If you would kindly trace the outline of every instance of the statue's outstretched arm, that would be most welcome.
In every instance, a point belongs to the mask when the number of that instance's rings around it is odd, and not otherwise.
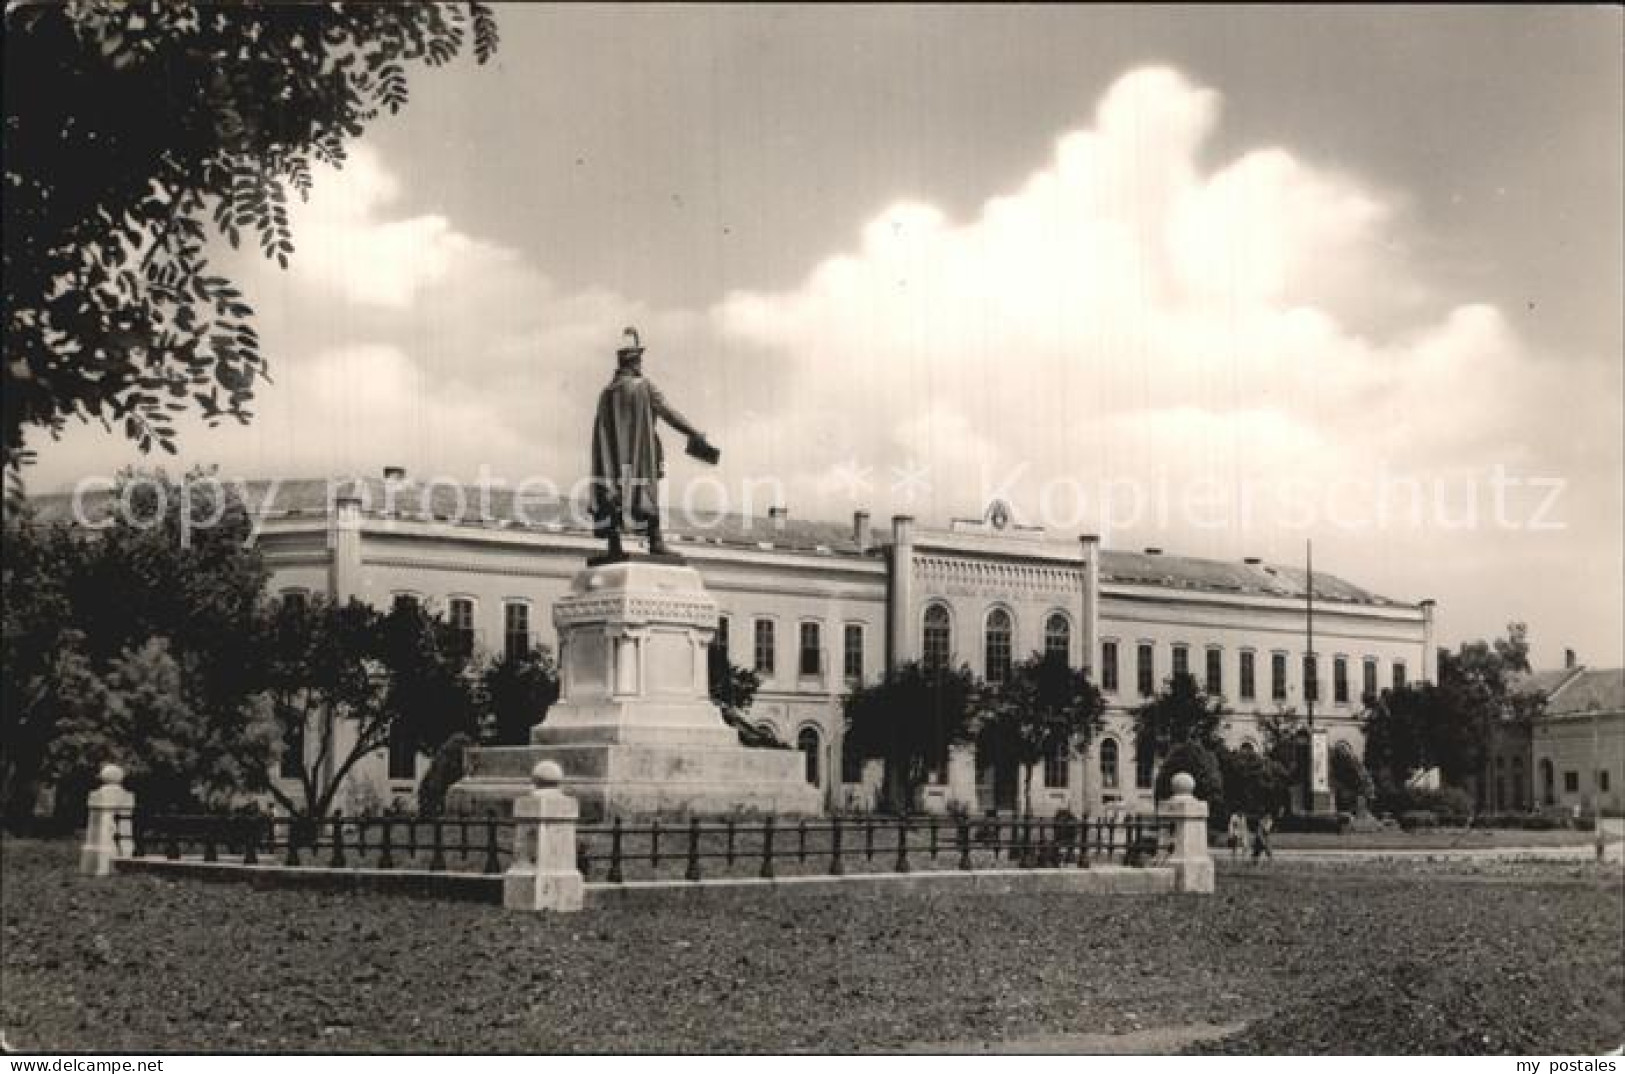
[[[650,387],[651,399],[656,415],[684,435],[693,438],[703,438],[703,434],[679,412],[669,404],[658,388],[651,382]]]

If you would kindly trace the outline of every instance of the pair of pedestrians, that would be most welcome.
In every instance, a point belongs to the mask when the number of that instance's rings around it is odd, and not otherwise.
[[[1252,860],[1255,864],[1263,857],[1274,858],[1269,840],[1274,826],[1274,815],[1262,814],[1250,819],[1239,812],[1231,813],[1227,834],[1227,843],[1233,860],[1241,856],[1244,846],[1250,846]]]

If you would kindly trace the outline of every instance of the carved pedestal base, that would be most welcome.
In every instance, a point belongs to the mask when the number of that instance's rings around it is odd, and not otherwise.
[[[449,808],[500,809],[526,789],[530,771],[542,760],[556,761],[565,771],[561,789],[579,801],[584,819],[682,814],[725,815],[746,811],[811,816],[819,812],[819,793],[804,779],[804,760],[796,750],[745,749],[709,698],[707,656],[717,623],[717,609],[695,569],[675,563],[631,560],[594,565],[578,574],[552,613],[560,640],[561,699],[532,734],[532,746],[471,749],[464,778],[449,792]]]

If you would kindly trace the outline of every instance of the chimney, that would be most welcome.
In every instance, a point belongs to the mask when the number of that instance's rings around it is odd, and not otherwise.
[[[1259,557],[1254,556],[1244,557],[1243,563],[1250,566],[1260,566],[1263,560]]]
[[[865,510],[856,510],[853,515],[853,541],[860,552],[869,550],[870,536],[870,513]]]
[[[397,483],[404,482],[406,478],[406,471],[404,467],[398,466],[387,466],[383,468],[383,478],[388,483]]]
[[[1577,654],[1575,649],[1571,648],[1565,648],[1564,653],[1564,668],[1571,670],[1577,667]]]
[[[1144,549],[1146,555],[1156,556],[1162,554],[1162,549],[1159,547],[1148,547]]]
[[[773,523],[775,529],[782,530],[788,517],[788,508],[784,506],[769,506],[769,518]]]

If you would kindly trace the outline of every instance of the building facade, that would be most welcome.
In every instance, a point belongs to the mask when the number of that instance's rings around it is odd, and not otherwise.
[[[995,502],[984,517],[928,529],[903,516],[878,529],[862,511],[847,525],[796,520],[777,507],[765,518],[726,518],[702,529],[668,528],[679,552],[698,570],[722,611],[718,637],[733,664],[754,668],[763,680],[750,717],[806,756],[806,773],[832,808],[869,809],[879,786],[878,765],[842,755],[842,698],[852,687],[880,680],[889,665],[912,660],[950,662],[995,683],[1014,663],[1036,652],[1063,652],[1101,688],[1109,703],[1106,728],[1082,756],[1053,756],[1034,772],[1031,800],[1035,813],[1149,809],[1156,765],[1135,755],[1131,714],[1176,672],[1187,671],[1231,712],[1224,734],[1233,745],[1261,747],[1257,716],[1311,710],[1335,748],[1361,753],[1362,698],[1388,686],[1435,677],[1432,601],[1405,603],[1380,597],[1326,573],[1314,575],[1314,654],[1307,649],[1307,575],[1299,568],[1107,549],[1088,534],[1064,539],[1013,523],[1009,506]],[[485,651],[555,642],[550,608],[599,544],[559,501],[528,503],[504,491],[417,485],[397,475],[385,480],[289,481],[260,491],[259,544],[272,571],[273,594],[358,598],[382,607],[409,597],[444,615]],[[1025,804],[1014,764],[958,748],[924,791],[926,809],[1013,809]],[[404,751],[389,751],[356,771],[349,803],[355,809],[410,793],[427,762]]]

